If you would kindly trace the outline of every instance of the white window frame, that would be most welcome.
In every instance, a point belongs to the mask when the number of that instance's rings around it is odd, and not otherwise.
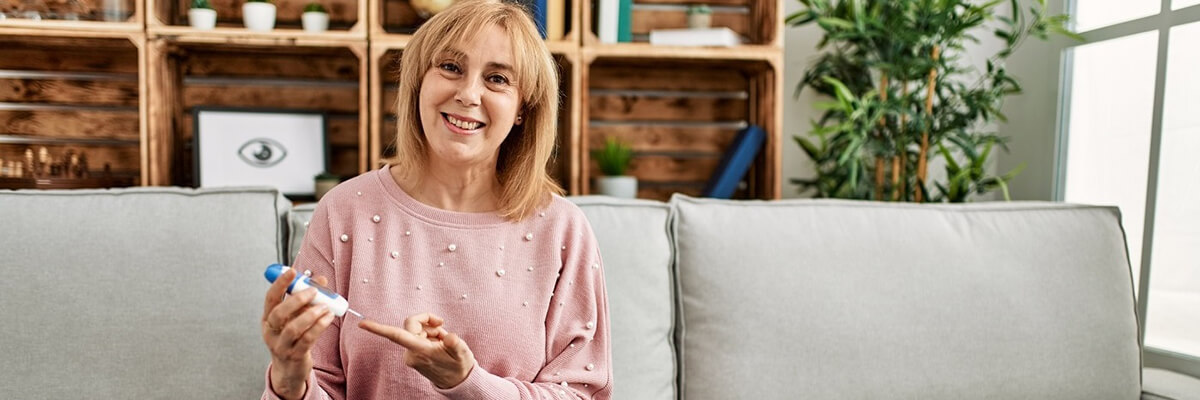
[[[1171,10],[1171,0],[1161,0],[1160,13],[1079,33],[1085,38],[1083,42],[1054,41],[1062,44],[1060,51],[1062,59],[1060,71],[1055,172],[1052,197],[1057,201],[1064,201],[1070,109],[1073,63],[1072,49],[1077,46],[1153,31],[1158,31],[1154,96],[1150,142],[1147,187],[1145,206],[1140,275],[1137,304],[1137,314],[1139,330],[1139,343],[1143,349],[1143,363],[1145,367],[1162,368],[1200,377],[1200,357],[1145,346],[1146,321],[1152,265],[1152,254],[1160,153],[1162,139],[1163,113],[1170,33],[1171,27],[1200,21],[1200,4],[1176,10]],[[1065,8],[1070,15],[1075,15],[1076,0],[1066,0]]]

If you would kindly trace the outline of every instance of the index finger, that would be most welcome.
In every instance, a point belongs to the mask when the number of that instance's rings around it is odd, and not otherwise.
[[[267,317],[273,309],[281,303],[288,287],[292,281],[295,275],[295,269],[289,268],[274,281],[267,292],[264,304],[264,309],[261,320],[266,321]]]
[[[392,326],[381,324],[371,320],[364,319],[359,322],[358,326],[370,332],[383,337],[408,349],[418,349],[426,347],[427,342],[425,342],[406,330]]]

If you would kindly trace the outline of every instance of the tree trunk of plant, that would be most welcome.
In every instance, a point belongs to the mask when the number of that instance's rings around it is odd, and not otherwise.
[[[886,161],[884,155],[876,155],[875,172],[875,199],[880,201],[885,199],[885,193]],[[887,71],[881,71],[880,90],[880,99],[886,102],[889,82]],[[886,135],[886,116],[881,116],[879,123],[879,128],[877,136],[881,139]]]
[[[907,143],[905,139],[906,118],[906,114],[901,114],[898,129],[899,134],[897,135],[899,139],[897,146],[899,153],[899,165],[893,164],[893,192],[892,201],[900,201],[907,189],[900,179],[901,177],[905,177],[904,183],[907,181],[906,175],[907,159]],[[907,82],[902,83],[902,100],[907,102],[908,89]],[[904,107],[907,109],[907,103]]]
[[[935,93],[935,88],[937,73],[936,64],[929,72],[927,88],[927,96],[925,104],[925,111],[927,118],[926,129],[922,132],[918,163],[917,180],[917,185],[914,196],[916,202],[923,202],[923,190],[927,174],[927,160],[929,144],[929,126],[933,124],[932,117],[933,100]],[[935,45],[932,50],[931,59],[936,63],[938,61],[940,53],[940,46]]]

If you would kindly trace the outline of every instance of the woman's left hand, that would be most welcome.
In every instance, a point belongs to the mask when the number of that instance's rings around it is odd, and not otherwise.
[[[406,319],[402,328],[382,324],[368,320],[361,321],[358,326],[402,346],[407,350],[404,356],[405,364],[415,369],[439,388],[444,389],[453,388],[465,380],[476,362],[472,352],[464,341],[455,334],[447,332],[442,326],[444,322],[440,317],[427,313],[410,316]]]

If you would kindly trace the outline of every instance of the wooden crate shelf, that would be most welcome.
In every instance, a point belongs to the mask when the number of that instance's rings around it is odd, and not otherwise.
[[[0,20],[0,32],[32,36],[50,36],[69,35],[73,32],[111,32],[142,33],[144,24],[144,2],[140,0],[127,0],[123,2],[123,10],[117,10],[126,17],[113,16],[107,21],[103,9],[104,0],[78,0],[73,3],[66,0],[46,0],[40,20],[10,17]],[[14,11],[17,6],[17,1],[9,1],[9,9],[0,8],[0,13]],[[65,20],[67,13],[75,13],[77,20]]]
[[[737,192],[736,198],[777,198],[780,194],[779,181],[781,116],[776,110],[779,99],[780,84],[777,70],[772,62],[761,61],[664,58],[650,63],[647,59],[607,58],[593,59],[586,68],[584,93],[580,96],[585,102],[580,154],[585,166],[581,180],[584,195],[590,193],[592,178],[600,175],[598,166],[590,160],[590,153],[602,146],[607,138],[614,137],[632,145],[635,155],[628,174],[639,178],[639,197],[666,200],[675,192],[698,196],[718,166],[721,157],[740,129],[752,124],[763,127],[769,138],[747,177],[744,187]]]
[[[28,145],[44,146],[53,151],[96,151],[95,169],[108,162],[116,175],[141,185],[193,185],[192,110],[198,107],[319,110],[327,114],[333,173],[349,176],[379,167],[395,135],[396,62],[423,21],[407,0],[323,0],[331,15],[331,30],[314,35],[300,30],[299,15],[307,0],[276,0],[278,20],[273,32],[252,32],[242,27],[240,1],[212,0],[219,16],[217,29],[202,31],[187,26],[188,0],[134,0],[130,17],[125,22],[0,20],[0,141],[0,158],[17,157]],[[631,173],[640,178],[640,198],[666,199],[674,192],[699,194],[739,129],[754,123],[767,131],[767,142],[736,196],[740,198],[777,198],[781,193],[782,91],[782,0],[707,0],[714,10],[713,26],[728,26],[742,35],[746,44],[730,48],[655,46],[645,43],[650,30],[684,27],[689,0],[635,0],[632,17],[633,43],[600,44],[593,26],[594,1],[569,1],[565,38],[545,43],[559,65],[562,98],[558,143],[551,172],[572,195],[591,194],[591,180],[599,171],[588,153],[610,136],[633,144],[637,155]]]
[[[256,38],[257,33],[246,30],[243,24],[241,7],[245,2],[241,0],[211,0],[212,7],[217,13],[217,29],[212,31],[194,31],[188,25],[187,14],[191,4],[191,0],[145,0],[147,12],[146,28],[150,33],[177,32],[169,30],[163,31],[162,28],[169,27],[185,28],[202,36],[208,33],[218,36],[234,35],[238,30]],[[367,30],[367,0],[318,0],[326,8],[330,17],[329,32],[335,35],[339,33],[348,34],[361,39],[365,39]],[[280,31],[282,35],[301,35],[301,16],[303,9],[311,0],[271,0],[276,6],[276,18],[275,31],[269,33]]]
[[[367,0],[370,12],[368,14],[370,37],[372,41],[377,40],[392,41],[396,40],[405,41],[427,20],[415,11],[409,0]],[[580,38],[579,20],[581,13],[578,0],[567,0],[566,17],[564,35],[561,39],[548,40],[548,46],[553,53],[560,55],[577,51]]]
[[[137,185],[144,181],[145,162],[140,155],[146,128],[142,122],[145,110],[144,81],[140,75],[144,51],[138,34],[113,33],[114,38],[96,38],[88,32],[72,31],[69,37],[10,35],[0,32],[0,40],[6,44],[0,50],[0,158],[6,163],[25,160],[25,152],[32,149],[36,155],[44,147],[56,163],[70,153],[86,155],[89,176],[120,178],[112,180],[70,180],[62,176],[38,176],[41,182],[56,181],[52,186],[40,185],[32,180],[9,179],[0,184],[0,188],[35,187],[83,187],[91,187],[98,182],[109,182],[123,186]]]
[[[747,45],[766,45],[781,48],[780,32],[783,27],[782,2],[775,0],[725,0],[705,1],[683,0],[633,0],[631,14],[631,28],[633,42],[647,42],[650,31],[657,29],[676,29],[687,28],[687,9],[690,4],[709,4],[712,8],[711,27],[727,27],[739,34]],[[582,8],[582,43],[586,46],[596,45],[601,43],[597,34],[595,0],[587,0]]]
[[[151,41],[152,64],[159,66],[152,73],[151,86],[155,92],[171,96],[159,99],[150,111],[152,129],[161,140],[154,149],[154,156],[163,158],[157,164],[171,167],[154,174],[155,184],[192,185],[194,181],[193,160],[193,112],[198,108],[227,108],[251,110],[290,110],[325,113],[328,128],[329,172],[350,177],[368,169],[366,45],[350,44],[341,47],[321,46],[262,46],[175,42],[164,38]]]

